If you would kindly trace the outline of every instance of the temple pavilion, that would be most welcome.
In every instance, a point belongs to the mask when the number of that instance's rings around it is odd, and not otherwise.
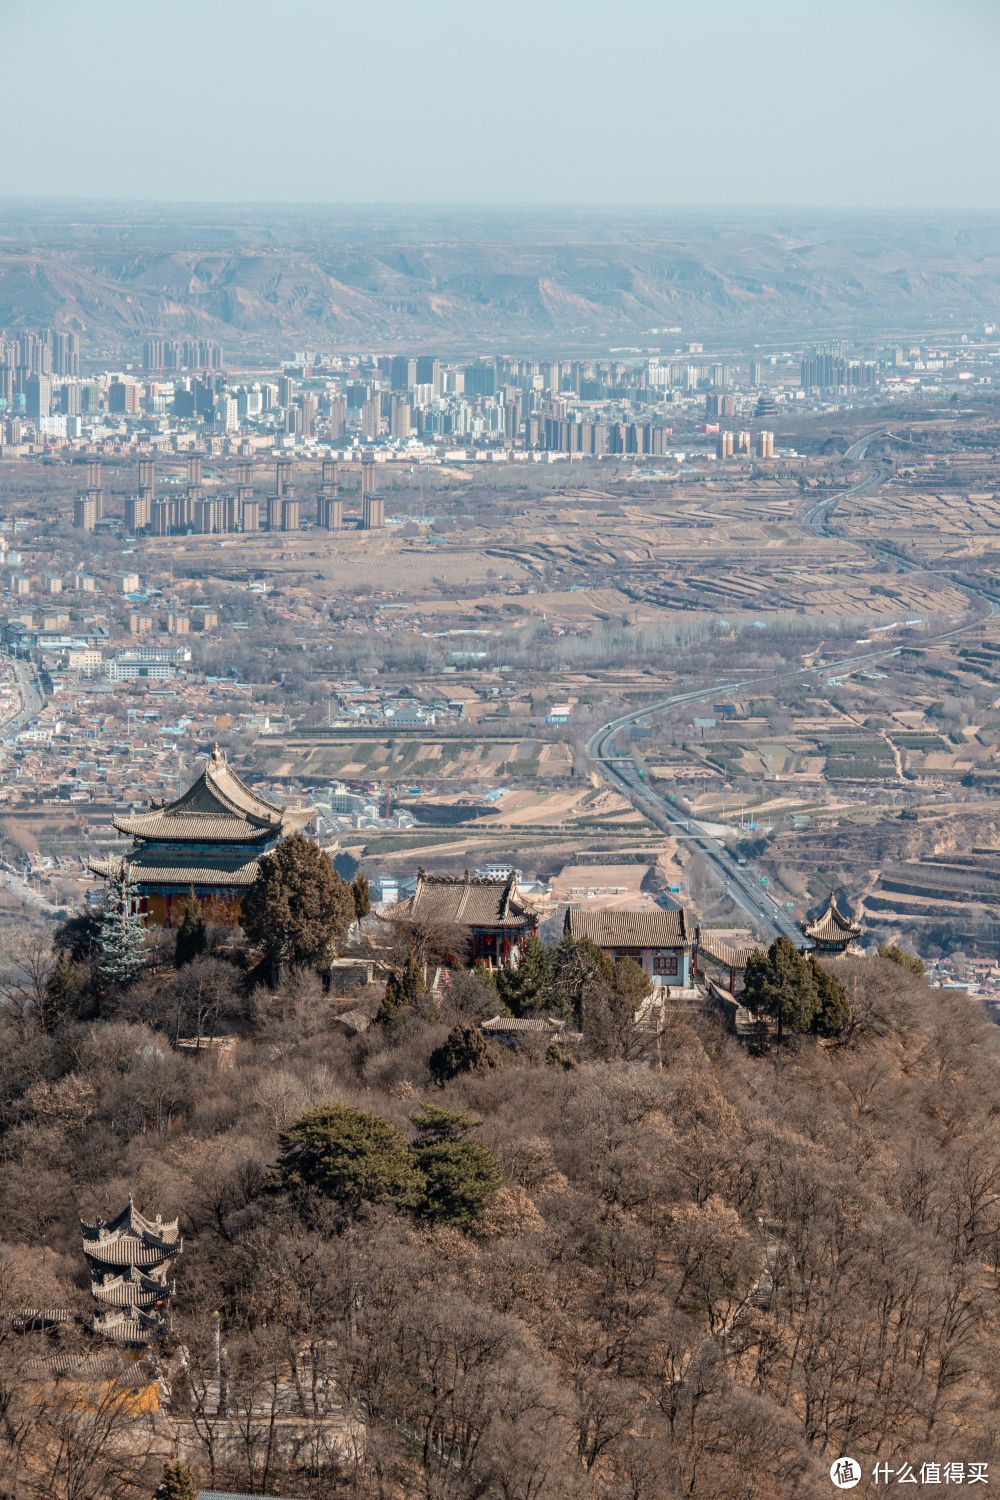
[[[184,794],[172,803],[152,806],[147,812],[115,817],[114,828],[132,839],[132,850],[125,857],[139,894],[139,908],[154,925],[172,926],[192,888],[203,905],[207,919],[217,926],[239,926],[241,893],[256,881],[261,861],[282,839],[306,826],[313,816],[313,809],[286,807],[270,801],[252,790],[229,765],[223,752],[216,746],[200,776]],[[87,860],[88,868],[103,879],[119,873],[123,856],[114,855],[109,858]]]
[[[803,934],[811,940],[817,953],[842,954],[861,937],[862,927],[840,910],[836,903],[835,894],[831,893],[827,906],[822,913],[814,922],[802,925]]]
[[[81,1222],[83,1249],[91,1270],[91,1291],[99,1309],[89,1321],[93,1331],[118,1342],[142,1346],[151,1335],[169,1327],[168,1306],[175,1287],[170,1275],[175,1257],[183,1250],[177,1220],[149,1219],[138,1212],[131,1197],[123,1210],[112,1221]]]
[[[415,894],[392,908],[386,919],[395,924],[436,931],[446,941],[453,936],[456,948],[455,958],[493,968],[517,963],[523,944],[537,935],[538,917],[519,896],[516,874],[498,879],[483,877],[431,875],[420,869]]]

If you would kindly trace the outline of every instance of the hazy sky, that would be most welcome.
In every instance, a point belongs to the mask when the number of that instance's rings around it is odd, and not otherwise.
[[[5,195],[197,200],[811,205],[1000,207],[997,167],[1000,119],[993,96],[1000,51],[999,0],[396,0],[28,0],[0,0],[4,104],[8,133],[0,190]]]

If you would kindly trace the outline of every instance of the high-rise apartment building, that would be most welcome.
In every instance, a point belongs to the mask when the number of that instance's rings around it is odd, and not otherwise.
[[[149,528],[152,520],[152,499],[149,493],[126,497],[124,518],[126,534],[134,536],[141,531]]]
[[[412,416],[409,401],[405,396],[395,396],[392,403],[391,430],[392,437],[399,441],[404,441],[410,437],[411,431]]]
[[[329,405],[329,434],[331,439],[336,442],[341,441],[345,438],[347,431],[348,410],[346,397],[339,395],[331,397]]]
[[[51,414],[52,396],[52,382],[47,374],[38,373],[28,377],[25,383],[26,415],[36,420],[47,417]]]
[[[393,392],[408,392],[417,381],[417,359],[405,356],[396,356],[390,361],[389,372],[390,387]]]
[[[74,504],[74,512],[73,523],[75,528],[90,532],[95,529],[98,517],[96,503],[91,494],[87,493],[76,497]]]
[[[368,493],[363,497],[362,514],[362,530],[381,529],[384,525],[384,498],[374,493]]]
[[[362,406],[360,419],[362,436],[367,439],[372,439],[379,436],[382,429],[381,406],[381,391],[375,390],[369,396]]]
[[[140,408],[140,391],[136,382],[120,377],[114,377],[108,386],[108,408],[110,413],[118,415],[138,415]]]

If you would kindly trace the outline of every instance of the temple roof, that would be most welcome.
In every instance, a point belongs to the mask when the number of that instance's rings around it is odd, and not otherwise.
[[[158,1267],[165,1261],[177,1255],[182,1248],[177,1221],[149,1220],[138,1212],[130,1199],[121,1213],[108,1222],[98,1219],[93,1225],[81,1220],[81,1231],[84,1252],[91,1266],[100,1272],[105,1268]]]
[[[132,880],[136,886],[166,886],[212,888],[246,887],[254,883],[260,871],[260,859],[235,861],[230,865],[219,862],[210,865],[200,862],[185,863],[181,857],[174,853],[147,848],[136,861],[128,861]],[[86,864],[91,872],[103,878],[118,874],[121,864],[120,858],[114,856],[104,859],[87,859]],[[192,849],[192,862],[198,853]]]
[[[473,877],[431,876],[420,870],[415,895],[391,908],[388,920],[482,929],[526,930],[536,925],[536,915],[519,900],[515,875],[500,880]]]
[[[699,952],[703,955],[735,970],[744,970],[751,958],[766,954],[767,950],[762,944],[754,942],[733,943],[725,937],[706,929],[701,929],[699,940]]]
[[[831,893],[827,906],[819,918],[811,924],[803,924],[803,931],[807,937],[818,943],[835,943],[845,945],[861,936],[862,927],[840,911],[836,903],[835,895]]]
[[[148,1274],[131,1265],[121,1274],[104,1275],[103,1279],[92,1284],[92,1294],[96,1300],[117,1307],[135,1307],[150,1308],[174,1295],[175,1282],[166,1280],[166,1266],[152,1268],[153,1274]]]
[[[589,940],[599,947],[646,949],[664,947],[687,947],[689,943],[684,911],[656,909],[632,910],[587,910],[569,907],[566,914],[564,929],[572,938]]]
[[[312,817],[312,809],[284,807],[265,798],[252,790],[229,765],[223,752],[216,746],[201,774],[188,790],[173,802],[143,814],[118,816],[112,821],[118,831],[142,840],[201,843],[212,842],[254,843],[285,836],[304,827]]]
[[[166,1221],[158,1214],[154,1221],[142,1215],[135,1207],[134,1200],[130,1197],[125,1206],[115,1217],[107,1221],[97,1218],[93,1224],[80,1220],[81,1230],[84,1241],[103,1240],[109,1236],[124,1234],[153,1237],[164,1242],[177,1241],[179,1233],[179,1223],[177,1219]]]
[[[144,1345],[150,1334],[168,1327],[166,1320],[155,1313],[148,1313],[136,1306],[105,1308],[90,1318],[90,1326],[94,1332],[117,1342]]]

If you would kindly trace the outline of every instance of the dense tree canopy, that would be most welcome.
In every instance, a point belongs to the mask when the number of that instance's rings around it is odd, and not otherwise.
[[[642,978],[569,947],[559,957],[582,1031],[515,1048],[487,1042],[478,1024],[492,987],[482,976],[456,976],[409,1007],[405,1024],[348,1032],[340,1022],[376,997],[331,995],[312,970],[287,967],[272,989],[217,951],[174,970],[170,947],[149,946],[145,971],[104,996],[98,1020],[87,996],[100,979],[86,955],[5,954],[0,1081],[0,1491],[30,1500],[150,1500],[165,1477],[163,1434],[177,1418],[186,1462],[203,1488],[324,1500],[421,1495],[446,1500],[826,1500],[832,1459],[849,1452],[867,1469],[891,1453],[995,1462],[1000,1274],[1000,1039],[969,998],[929,989],[909,968],[879,957],[790,964],[780,952],[762,980],[813,1000],[794,1045],[754,1051],[735,1039],[707,1000],[654,1006],[659,1030],[632,1029]],[[66,1397],[65,1383],[38,1378],[39,1359],[95,1347],[82,1330],[17,1331],[24,1309],[83,1307],[78,1219],[117,1212],[131,1191],[141,1211],[180,1217],[184,1231],[158,1425],[136,1414],[113,1385]],[[219,1310],[236,1443],[220,1448],[213,1340]],[[173,1045],[201,1028],[239,1034],[224,1068]],[[346,1464],[321,1446],[348,1413],[360,1414],[366,1438]],[[249,1430],[248,1413],[262,1413],[259,1442]],[[297,1427],[294,1452],[279,1436]]]
[[[262,862],[259,875],[242,899],[242,926],[249,942],[257,948],[274,973],[286,965],[324,969],[342,949],[355,909],[351,888],[336,873],[328,855],[313,841],[298,833],[282,841]]]
[[[329,1105],[306,1114],[279,1137],[280,1153],[276,1175],[278,1185],[285,1190],[310,1190],[335,1201],[350,1215],[381,1204],[407,1205],[416,1201],[420,1189],[412,1155],[400,1130],[381,1118],[343,1105]]]
[[[752,955],[745,972],[744,997],[746,1006],[757,1015],[771,1017],[776,1021],[779,1041],[789,1032],[814,1032],[828,1037],[842,1033],[851,1021],[847,994],[838,978],[818,962],[802,954],[788,938],[778,937],[766,953]]]

